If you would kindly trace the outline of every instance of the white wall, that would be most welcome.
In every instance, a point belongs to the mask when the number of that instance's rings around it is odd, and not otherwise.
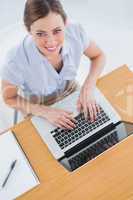
[[[114,26],[116,28],[129,28],[133,27],[132,25],[133,13],[132,14],[133,1],[131,0],[110,0],[112,1],[106,0],[84,0],[80,1],[74,0],[62,0],[63,3],[69,15],[70,16],[76,20],[81,21],[86,24],[86,21],[88,24],[92,24],[94,22],[96,26],[102,25],[102,24],[107,26],[108,27]],[[81,2],[83,3],[78,3]]]
[[[18,21],[22,20],[23,14],[24,2],[26,1],[22,0],[3,0],[5,1],[0,0],[1,1],[0,6],[0,32],[8,28],[9,26],[10,28],[13,24],[17,24],[18,22]]]

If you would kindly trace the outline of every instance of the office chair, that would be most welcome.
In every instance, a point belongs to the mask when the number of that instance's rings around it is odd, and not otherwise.
[[[15,125],[17,123],[18,119],[18,112],[15,108],[14,112],[13,125]]]
[[[19,110],[18,112],[15,108],[14,110],[13,119],[13,125],[15,125],[19,120]],[[25,97],[22,95],[24,95],[22,90],[21,90],[19,87],[18,92],[19,95]]]

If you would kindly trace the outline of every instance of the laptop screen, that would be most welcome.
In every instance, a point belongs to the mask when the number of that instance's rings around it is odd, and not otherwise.
[[[60,162],[67,170],[71,171],[75,170],[86,163],[95,158],[99,155],[105,151],[118,143],[129,136],[133,133],[133,125],[132,123],[122,122],[118,124],[119,125],[109,127],[96,133],[94,136],[87,139],[84,144],[76,146],[75,148],[66,153],[66,155],[62,160],[61,158]]]

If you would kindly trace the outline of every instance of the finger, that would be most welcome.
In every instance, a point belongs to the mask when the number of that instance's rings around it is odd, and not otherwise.
[[[72,126],[70,127],[75,128],[77,126],[69,119],[68,118],[64,119],[66,121],[64,122],[68,124],[66,125]]]
[[[65,124],[62,120],[58,121],[55,121],[54,124],[55,125],[60,128],[65,129],[66,129]]]
[[[97,112],[97,107],[96,103],[94,103],[92,104],[93,114],[94,120],[96,120],[98,111]]]
[[[91,123],[92,122],[94,121],[94,114],[92,104],[89,104],[88,107],[88,111]]]
[[[85,102],[87,101],[83,102],[83,111],[86,121],[88,118],[88,113],[87,102]]]
[[[77,109],[80,113],[82,109],[82,105],[79,99],[77,102]]]
[[[74,119],[72,118],[68,115],[65,116],[63,116],[62,119],[63,121],[73,128],[75,128],[76,127],[75,122],[76,121],[73,122],[72,120]]]
[[[62,122],[61,120],[60,125],[66,129],[68,129],[72,130],[74,128],[70,126],[70,125],[63,121]]]
[[[96,103],[96,108],[98,115],[101,111],[100,106]]]
[[[66,115],[63,116],[70,120],[74,123],[77,123],[77,120],[71,115],[66,114]]]
[[[83,107],[83,111],[86,121],[88,118],[88,110],[87,99],[87,95],[85,93],[83,96],[82,107]]]

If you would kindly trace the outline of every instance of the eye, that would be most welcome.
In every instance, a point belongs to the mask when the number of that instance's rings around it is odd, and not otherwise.
[[[53,33],[56,34],[60,33],[62,30],[61,29],[57,29],[56,31],[55,29]]]
[[[35,34],[39,37],[44,37],[48,35],[46,33],[38,32]]]
[[[37,36],[40,37],[42,36],[42,33],[36,33]]]

